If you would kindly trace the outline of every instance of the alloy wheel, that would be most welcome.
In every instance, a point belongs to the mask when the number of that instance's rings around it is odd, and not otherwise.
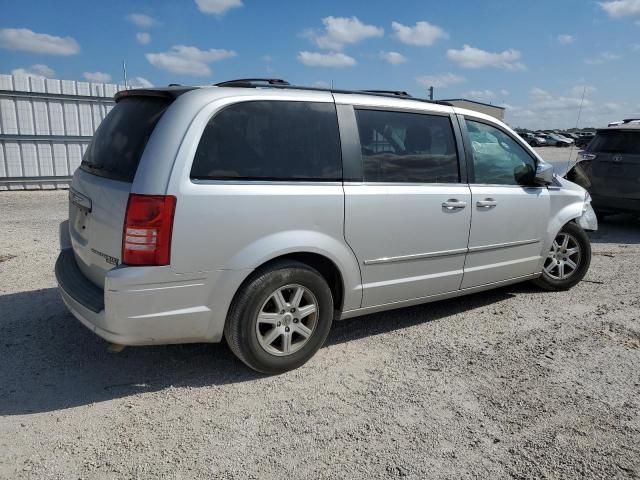
[[[255,327],[258,341],[261,347],[270,354],[278,356],[290,355],[301,349],[310,339],[317,325],[319,311],[317,299],[310,290],[301,285],[291,284],[279,288],[269,296],[262,306],[258,314]]]
[[[581,247],[577,240],[571,235],[565,232],[560,232],[554,240],[549,253],[545,261],[544,268],[545,273],[551,278],[555,280],[564,280],[569,278],[577,271],[581,261]]]

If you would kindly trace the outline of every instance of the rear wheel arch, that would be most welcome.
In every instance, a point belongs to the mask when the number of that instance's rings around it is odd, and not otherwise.
[[[257,275],[287,261],[293,261],[301,263],[318,271],[326,281],[332,293],[334,305],[334,310],[341,311],[343,308],[345,292],[344,276],[335,262],[326,256],[318,253],[305,251],[294,252],[286,253],[270,259],[257,266],[251,274],[249,274],[237,289],[234,296],[234,300],[248,282]]]

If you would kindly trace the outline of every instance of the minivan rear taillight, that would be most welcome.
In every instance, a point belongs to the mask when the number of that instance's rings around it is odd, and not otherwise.
[[[168,265],[170,261],[170,253],[173,221],[177,197],[171,196],[151,195],[129,194],[123,232],[122,249],[122,264],[145,266],[155,266]]]

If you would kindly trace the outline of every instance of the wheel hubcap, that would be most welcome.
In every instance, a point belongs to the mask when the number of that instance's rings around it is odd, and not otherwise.
[[[562,231],[554,240],[551,248],[544,265],[544,270],[547,275],[553,279],[558,280],[564,280],[572,276],[577,270],[580,264],[581,258],[581,248],[577,240],[571,235]]]
[[[318,303],[312,292],[302,285],[294,284],[281,287],[272,293],[263,304],[257,317],[256,326],[257,339],[261,347],[270,354],[278,356],[284,356],[292,354],[301,349],[310,339],[317,325],[318,313]]]

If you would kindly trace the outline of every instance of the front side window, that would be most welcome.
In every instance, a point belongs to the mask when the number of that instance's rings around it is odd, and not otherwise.
[[[312,181],[340,181],[342,176],[341,151],[336,111],[333,103],[275,101],[254,101],[235,104],[226,108],[213,117],[205,128],[195,156],[191,172],[192,179],[243,180],[289,180]]]
[[[355,110],[361,145],[364,182],[446,183],[459,183],[458,161],[454,135],[449,117],[445,116],[374,110]]]
[[[526,150],[508,135],[497,128],[483,123],[470,120],[465,120],[472,149],[475,179],[474,183],[481,184],[526,185],[534,185],[536,165],[534,158],[525,151]]]

